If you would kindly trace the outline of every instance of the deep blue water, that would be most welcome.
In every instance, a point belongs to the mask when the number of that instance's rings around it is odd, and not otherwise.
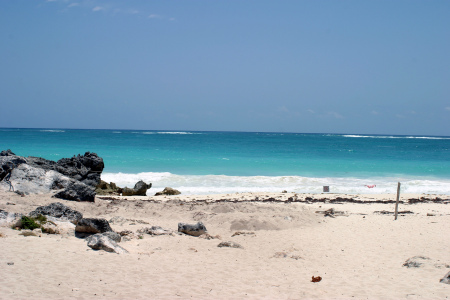
[[[130,185],[138,177],[157,184],[183,187],[191,193],[222,192],[269,189],[287,186],[293,189],[300,186],[309,187],[308,192],[318,191],[321,184],[350,185],[352,190],[344,189],[343,193],[356,190],[351,182],[358,182],[357,186],[373,183],[384,184],[398,180],[410,181],[412,193],[415,183],[423,192],[450,193],[450,137],[324,134],[224,132],[185,132],[122,130],[19,129],[0,129],[0,150],[9,149],[20,156],[38,156],[54,160],[90,151],[96,153],[105,160],[104,178]],[[423,188],[428,185],[434,188]]]

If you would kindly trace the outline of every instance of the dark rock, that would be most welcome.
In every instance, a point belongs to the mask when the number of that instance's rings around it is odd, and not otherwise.
[[[102,233],[110,231],[113,231],[108,222],[106,219],[98,218],[82,218],[82,219],[78,221],[75,231],[81,233]]]
[[[123,196],[146,196],[146,194],[147,190],[151,188],[152,184],[147,184],[141,180],[142,181],[137,182],[134,187],[133,189],[127,188],[128,187],[123,188],[122,193]]]
[[[102,250],[113,253],[121,254],[128,253],[128,251],[120,246],[113,240],[107,236],[106,236],[102,234],[96,234],[89,237],[87,245],[93,249],[96,250]]]
[[[35,210],[29,213],[29,216],[36,217],[40,214],[46,216],[50,216],[61,219],[67,220],[76,225],[83,217],[82,213],[72,209],[64,204],[57,202],[50,204],[46,206],[40,206]]]
[[[178,232],[180,232],[184,233],[188,235],[195,236],[199,236],[206,233],[208,231],[202,222],[198,222],[198,223],[193,225],[184,223],[179,223],[178,226]]]
[[[450,284],[450,272],[448,272],[440,281],[441,283]]]
[[[168,187],[166,187],[162,192],[158,192],[154,195],[156,196],[167,195],[177,195],[181,194],[181,192],[175,189]]]
[[[94,188],[81,182],[76,181],[72,183],[62,191],[56,193],[53,197],[61,199],[70,200],[81,201],[94,202],[95,200],[95,193]]]
[[[99,184],[101,173],[104,168],[104,163],[102,158],[101,158],[95,153],[86,152],[83,156],[79,155],[71,158],[62,158],[56,162],[37,157],[28,157],[28,164],[32,166],[46,170],[53,170],[74,179],[84,183],[95,188]]]
[[[4,150],[0,152],[0,156],[15,156],[15,154],[9,149],[5,150]]]

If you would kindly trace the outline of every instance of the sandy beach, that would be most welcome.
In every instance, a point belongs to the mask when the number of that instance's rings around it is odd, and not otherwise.
[[[115,232],[129,230],[136,234],[143,227],[157,226],[176,231],[178,222],[194,223],[202,221],[211,235],[221,239],[206,239],[185,235],[152,236],[147,234],[119,243],[129,254],[118,254],[92,250],[86,245],[86,241],[71,234],[44,234],[40,237],[26,237],[19,235],[20,231],[4,226],[0,228],[0,299],[263,299],[447,299],[450,295],[450,285],[438,282],[450,269],[450,239],[447,232],[450,221],[449,196],[402,194],[398,219],[394,221],[395,195],[341,195],[337,194],[249,193],[198,196],[118,197],[97,196],[95,203],[67,201],[51,198],[50,194],[20,196],[11,192],[0,191],[0,209],[13,213],[26,214],[40,206],[60,202],[83,213],[84,217],[115,219],[110,225]],[[416,256],[426,257],[423,264],[417,268],[402,266],[408,259]],[[219,248],[218,244],[225,241],[237,243],[244,248]],[[328,216],[323,212],[332,208],[335,214]],[[312,283],[312,276],[321,277],[321,281]],[[423,200],[411,205],[409,199]],[[437,197],[445,200],[433,203]]]

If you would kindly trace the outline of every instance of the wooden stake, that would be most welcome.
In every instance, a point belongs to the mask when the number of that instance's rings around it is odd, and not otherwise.
[[[400,186],[401,186],[400,182],[398,182],[397,193],[396,203],[395,208],[395,220],[397,220],[398,213],[398,209],[400,194]]]

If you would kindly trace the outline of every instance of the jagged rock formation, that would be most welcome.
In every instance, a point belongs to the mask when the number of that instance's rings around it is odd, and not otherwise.
[[[118,188],[114,182],[112,182],[108,183],[102,180],[101,180],[99,184],[96,187],[95,193],[98,195],[119,195],[121,194],[123,189],[119,187]]]
[[[95,195],[95,188],[100,181],[100,177],[104,167],[103,159],[94,153],[87,152],[83,155],[60,159],[57,162],[37,157],[30,157],[26,158],[15,155],[11,150],[5,150],[0,153],[0,181],[10,174],[9,179],[15,190],[25,194],[34,193],[45,193],[54,190],[63,189],[63,191],[58,192],[55,197],[68,200],[85,201],[94,201]],[[0,186],[5,189],[10,188],[9,184],[2,182]]]

